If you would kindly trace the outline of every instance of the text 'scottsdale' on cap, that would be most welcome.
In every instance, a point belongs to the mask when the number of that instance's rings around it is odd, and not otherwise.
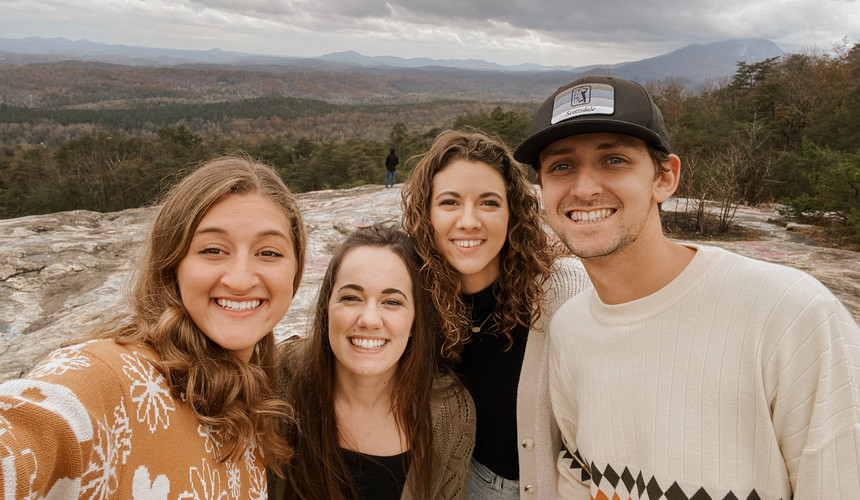
[[[637,137],[669,153],[670,149],[668,137],[661,112],[641,85],[627,80],[605,76],[586,76],[561,87],[541,104],[534,117],[529,136],[515,149],[514,158],[539,170],[539,153],[548,145],[567,136],[585,133],[616,133]]]

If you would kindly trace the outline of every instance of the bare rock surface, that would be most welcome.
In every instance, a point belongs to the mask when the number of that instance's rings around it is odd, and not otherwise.
[[[0,220],[0,381],[18,376],[49,351],[88,333],[93,326],[125,312],[124,294],[131,270],[155,213],[156,208],[141,208],[106,214],[84,211],[76,211]],[[298,196],[308,234],[307,260],[304,278],[287,315],[275,328],[277,338],[305,332],[318,287],[333,248],[350,232],[358,227],[384,221],[399,221],[400,185],[387,190],[379,186],[364,186],[352,189],[310,192]],[[736,215],[737,223],[758,232],[761,238],[753,241],[705,242],[745,255],[802,269],[823,282],[851,311],[856,320],[860,320],[860,253],[824,248],[769,221],[779,216],[774,209],[741,208]],[[673,210],[673,199],[664,204],[664,210]]]
[[[125,301],[126,286],[157,208],[138,208],[107,214],[85,211],[75,211],[0,220],[0,381],[18,376],[51,350],[88,333],[96,325],[126,312]],[[320,281],[330,258],[332,248],[357,227],[378,222],[399,220],[400,188],[385,189],[380,186],[365,186],[348,190],[316,191],[298,196],[308,235],[305,273],[287,316],[277,325],[275,332],[279,339],[294,333],[304,333]]]
[[[734,223],[745,228],[753,231],[758,235],[758,239],[747,241],[710,241],[696,242],[720,247],[742,255],[792,267],[805,271],[823,283],[846,307],[852,314],[856,322],[860,322],[860,252],[824,247],[812,240],[788,230],[791,226],[785,227],[772,222],[783,218],[775,207],[740,207],[735,214]],[[664,211],[675,210],[684,200],[671,199],[663,204]]]

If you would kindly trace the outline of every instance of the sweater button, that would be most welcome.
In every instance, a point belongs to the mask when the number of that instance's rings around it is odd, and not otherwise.
[[[524,439],[521,444],[521,446],[525,449],[530,450],[534,448],[534,440],[530,439]]]
[[[533,484],[529,484],[524,486],[524,492],[528,494],[532,494],[536,493],[537,489],[537,487]]]

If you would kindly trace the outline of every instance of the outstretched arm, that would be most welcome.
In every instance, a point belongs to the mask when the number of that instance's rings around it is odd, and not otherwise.
[[[0,385],[0,490],[6,497],[23,498],[35,493],[40,497],[75,498],[84,493],[86,475],[99,472],[94,466],[98,460],[92,460],[100,449],[121,445],[121,435],[106,436],[102,431],[116,419],[116,405],[122,405],[119,386],[111,370],[100,361],[87,353],[71,347],[56,351],[38,365],[27,378],[8,381]],[[116,442],[104,443],[106,438]],[[121,453],[121,449],[111,450]],[[111,464],[102,464],[102,468]]]

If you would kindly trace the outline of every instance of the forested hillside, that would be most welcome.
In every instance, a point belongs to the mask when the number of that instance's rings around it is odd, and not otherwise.
[[[533,100],[533,96],[550,92],[570,79],[568,72],[503,72],[425,68],[376,70],[358,68],[354,71],[320,71],[282,65],[241,67],[209,65],[190,65],[183,67],[141,67],[92,62],[64,62],[20,65],[0,63],[0,104],[42,108],[79,107],[101,109],[141,104],[178,103],[207,103],[276,96],[323,100],[331,103],[349,105],[375,103],[380,104],[425,102],[440,99],[519,102]]]
[[[200,161],[224,152],[242,150],[274,166],[296,192],[383,182],[382,158],[393,145],[404,160],[422,152],[441,129],[475,127],[496,135],[513,147],[525,136],[537,101],[568,80],[561,75],[544,75],[528,97],[514,98],[524,87],[483,75],[460,79],[423,70],[398,77],[351,73],[271,73],[221,69],[133,68],[120,66],[72,64],[0,65],[0,218],[81,208],[106,212],[153,202],[170,182]],[[727,229],[738,203],[755,204],[780,201],[796,215],[845,227],[860,228],[860,45],[839,48],[832,54],[793,54],[752,64],[739,63],[734,78],[694,92],[682,78],[648,84],[663,110],[674,148],[683,160],[681,195],[699,201],[688,208],[699,231]],[[723,207],[718,221],[705,220],[702,205],[712,199]],[[400,181],[413,165],[407,160],[398,174]],[[480,82],[488,83],[486,93],[480,93]],[[450,81],[450,92],[439,91]]]
[[[491,110],[498,106],[527,114],[536,106],[527,102],[506,104],[481,101],[438,100],[422,103],[349,105],[333,104],[324,101],[286,97],[268,97],[213,103],[142,105],[109,109],[46,108],[0,105],[0,145],[8,146],[25,143],[57,148],[69,140],[101,133],[121,134],[152,138],[162,128],[183,127],[195,134],[254,142],[263,138],[275,138],[289,145],[301,139],[321,142],[351,139],[375,141],[385,141],[396,123],[408,124],[409,129],[424,130],[449,126],[457,116]]]

